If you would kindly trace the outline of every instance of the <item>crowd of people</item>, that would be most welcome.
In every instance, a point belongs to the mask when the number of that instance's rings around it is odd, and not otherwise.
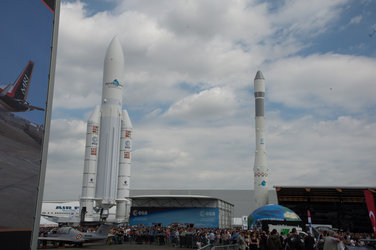
[[[137,244],[152,244],[165,245],[167,244],[178,247],[199,248],[210,244],[211,246],[226,245],[236,245],[242,250],[342,250],[352,247],[366,247],[367,242],[363,239],[372,239],[372,235],[368,234],[357,234],[342,232],[338,233],[330,231],[331,232],[324,231],[317,237],[308,233],[300,233],[300,235],[294,227],[287,235],[283,233],[279,233],[274,229],[270,232],[253,229],[244,230],[240,229],[220,229],[164,227],[152,226],[154,227],[123,227],[113,228],[110,232],[113,236],[108,239],[108,244],[120,244],[124,243]]]
[[[237,249],[244,250],[346,250],[355,250],[354,247],[360,247],[375,248],[375,246],[368,245],[367,242],[375,242],[373,235],[364,233],[363,234],[355,233],[327,231],[323,231],[318,235],[312,235],[309,233],[299,233],[294,227],[288,234],[278,233],[276,229],[269,232],[258,229],[249,229],[245,230],[239,229],[224,229],[169,227],[151,226],[153,227],[135,226],[126,226],[124,227],[115,227],[111,229],[110,236],[107,240],[106,244],[144,244],[167,245],[178,247],[191,248],[200,248],[209,245],[213,246],[232,245]],[[81,227],[76,229],[83,232],[94,231],[97,228],[91,228]],[[47,234],[47,230],[40,230],[40,236]]]

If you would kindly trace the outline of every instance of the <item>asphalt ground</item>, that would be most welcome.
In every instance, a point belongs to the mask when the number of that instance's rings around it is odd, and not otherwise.
[[[131,243],[117,244],[109,245],[105,243],[105,241],[101,242],[91,243],[86,243],[81,247],[73,247],[69,246],[61,247],[53,247],[53,246],[49,244],[46,248],[37,248],[40,249],[76,249],[74,250],[80,249],[101,250],[108,250],[106,249],[113,250],[117,249],[130,250],[167,250],[178,249],[180,248],[178,247],[174,247],[171,245],[159,245],[151,244],[153,245],[147,244],[139,244]]]

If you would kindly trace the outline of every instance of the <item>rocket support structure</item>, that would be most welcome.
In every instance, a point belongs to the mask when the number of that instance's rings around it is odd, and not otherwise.
[[[121,82],[123,77],[124,63],[123,51],[119,40],[115,37],[111,42],[106,52],[104,64],[101,108],[96,107],[88,121],[86,141],[85,162],[83,179],[82,194],[80,201],[81,222],[93,222],[103,220],[107,218],[111,207],[116,205],[116,222],[125,222],[129,217],[130,204],[129,199],[130,168],[131,164],[131,142],[132,126],[127,111],[122,109],[122,90],[123,86]]]
[[[261,71],[258,71],[255,77],[254,82],[255,109],[255,122],[256,142],[256,146],[254,168],[254,186],[256,209],[264,205],[268,204],[268,172],[266,155],[265,146],[265,139],[264,116],[264,108],[265,86],[265,80],[263,75]]]

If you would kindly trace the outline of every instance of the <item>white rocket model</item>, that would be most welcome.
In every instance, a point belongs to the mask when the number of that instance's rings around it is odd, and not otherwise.
[[[261,71],[258,71],[255,77],[254,82],[255,109],[255,119],[256,145],[255,158],[254,169],[254,188],[256,208],[258,208],[264,205],[268,204],[268,172],[266,156],[265,145],[264,115],[264,107],[265,85],[265,80],[263,75]]]
[[[131,144],[132,126],[127,111],[122,109],[122,86],[121,81],[123,77],[124,61],[122,48],[119,40],[115,37],[111,42],[106,52],[104,63],[102,95],[102,102],[100,110],[97,106],[88,120],[87,130],[85,159],[83,179],[82,194],[80,201],[81,222],[92,222],[102,220],[108,217],[109,208],[116,205],[116,222],[124,222],[128,219],[130,206],[129,197],[130,172],[131,162]]]

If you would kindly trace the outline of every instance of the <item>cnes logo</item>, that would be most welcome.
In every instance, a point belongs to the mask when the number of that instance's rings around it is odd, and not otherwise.
[[[139,216],[146,215],[149,213],[147,211],[135,210],[134,210],[132,214],[134,215],[132,216]]]

